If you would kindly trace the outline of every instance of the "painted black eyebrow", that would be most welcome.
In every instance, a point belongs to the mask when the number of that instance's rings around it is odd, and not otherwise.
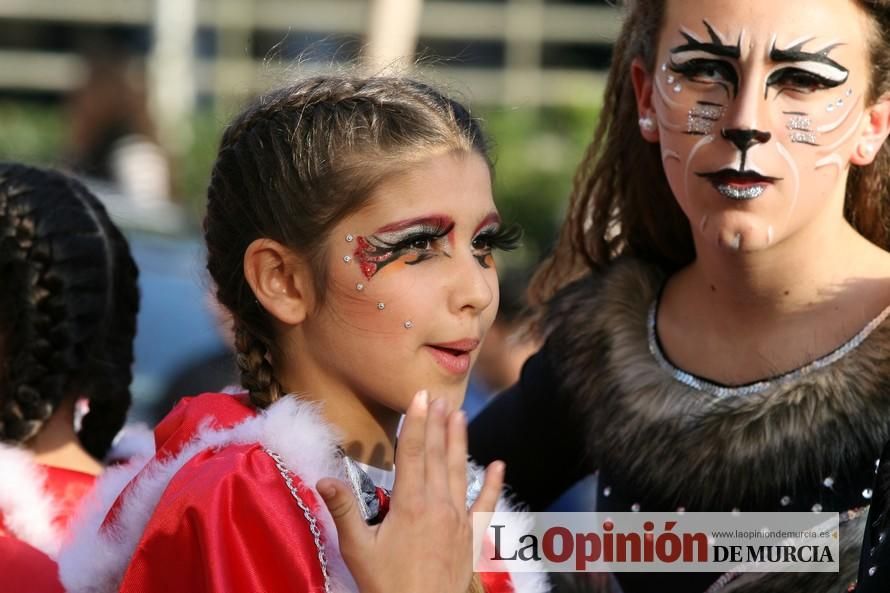
[[[726,45],[719,37],[711,25],[706,20],[702,20],[710,37],[710,43],[703,43],[684,32],[680,31],[681,35],[687,40],[687,44],[671,49],[669,53],[674,54],[689,51],[702,51],[723,57],[738,59],[741,57],[741,37],[736,45]]]
[[[844,44],[834,44],[816,53],[806,52],[802,51],[802,47],[808,41],[805,41],[793,47],[783,50],[776,49],[775,42],[770,52],[771,60],[778,63],[799,62],[804,62],[809,61],[824,64],[836,68],[845,73],[849,73],[849,70],[827,56],[834,49]]]

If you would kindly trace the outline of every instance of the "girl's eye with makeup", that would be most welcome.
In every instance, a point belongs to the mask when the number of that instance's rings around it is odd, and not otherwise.
[[[768,86],[779,86],[807,93],[836,86],[829,81],[818,75],[796,68],[784,68],[775,72],[769,77]]]
[[[414,250],[423,251],[431,249],[433,246],[434,239],[431,237],[419,237],[410,240],[410,243],[406,246],[410,249]]]
[[[691,81],[703,83],[723,83],[734,84],[737,79],[736,71],[731,65],[726,62],[718,60],[695,59],[679,64],[672,64],[671,69],[675,72],[683,75]]]
[[[500,226],[482,230],[472,241],[472,246],[475,251],[489,253],[494,250],[509,251],[515,250],[519,245],[522,234],[522,229],[517,225],[510,225],[506,226]]]

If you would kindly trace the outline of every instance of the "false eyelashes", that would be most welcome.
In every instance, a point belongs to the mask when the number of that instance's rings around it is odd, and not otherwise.
[[[474,248],[481,249],[507,251],[512,251],[518,248],[523,234],[522,227],[517,224],[509,224],[509,225],[497,224],[499,225],[484,229],[474,238],[473,243]],[[482,242],[482,246],[478,245]]]

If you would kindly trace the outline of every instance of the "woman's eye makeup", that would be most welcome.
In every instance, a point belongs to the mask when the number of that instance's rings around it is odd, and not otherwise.
[[[689,81],[704,84],[716,84],[721,86],[729,93],[731,88],[733,94],[737,94],[739,83],[738,75],[734,67],[726,61],[703,58],[693,58],[682,62],[670,61],[669,68],[674,72],[683,76]]]

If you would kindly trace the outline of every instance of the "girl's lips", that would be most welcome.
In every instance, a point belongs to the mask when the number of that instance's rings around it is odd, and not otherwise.
[[[430,353],[439,366],[449,373],[460,376],[465,374],[469,371],[470,365],[470,354],[468,351],[443,348],[437,346],[427,345],[426,348]]]
[[[425,347],[430,353],[435,361],[445,370],[451,374],[460,376],[464,375],[469,371],[470,365],[470,353],[478,347],[481,341],[477,339],[465,339],[452,342],[435,344],[427,344]]]

